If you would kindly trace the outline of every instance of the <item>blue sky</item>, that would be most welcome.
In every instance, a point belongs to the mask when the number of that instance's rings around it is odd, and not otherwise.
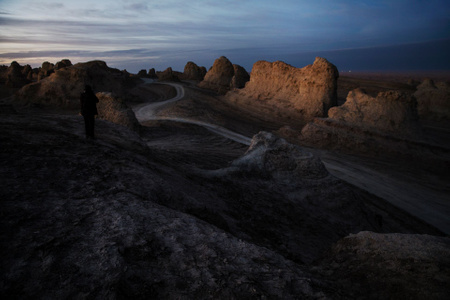
[[[0,64],[9,64],[13,59],[22,64],[40,65],[44,61],[55,62],[68,57],[73,63],[98,59],[105,60],[110,66],[135,72],[153,67],[160,71],[170,66],[181,71],[188,60],[209,68],[217,57],[225,55],[234,63],[239,64],[250,70],[254,62],[263,59],[271,61],[282,60],[295,66],[300,67],[313,62],[315,56],[323,56],[338,66],[339,70],[358,69],[450,69],[450,0],[341,1],[333,0],[296,1],[292,0],[271,1],[239,0],[193,0],[189,1],[171,0],[146,1],[132,0],[84,0],[70,1],[0,0]]]

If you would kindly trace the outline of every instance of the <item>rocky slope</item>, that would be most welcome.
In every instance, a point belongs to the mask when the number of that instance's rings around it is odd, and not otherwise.
[[[448,277],[448,238],[439,237],[440,232],[376,197],[330,175],[319,159],[306,150],[266,132],[257,133],[246,153],[241,146],[195,126],[158,122],[150,123],[138,133],[129,128],[101,120],[97,122],[97,141],[85,140],[83,122],[81,116],[54,113],[32,107],[20,108],[18,113],[5,104],[0,111],[0,176],[4,179],[0,195],[0,271],[0,297],[5,298],[161,298],[168,299],[191,298],[214,299],[277,298],[284,299],[315,298],[348,299],[357,297],[374,298],[397,296],[422,297],[421,289],[430,299],[445,299],[449,292],[445,282]],[[114,111],[129,112],[109,94],[97,94],[102,98],[98,113]],[[417,280],[421,275],[434,280]],[[353,235],[361,231],[379,232]],[[434,236],[416,236],[417,232]],[[396,236],[382,233],[404,233]],[[113,113],[110,118],[123,118]]]
[[[448,286],[450,279],[450,238],[445,238],[426,235],[378,234],[371,232],[360,232],[360,233],[346,237],[334,245],[328,256],[316,270],[323,274],[333,274],[333,278],[341,288],[341,291],[346,291],[346,297],[370,299],[443,299],[448,298],[450,290]]]
[[[304,124],[316,117],[322,117],[326,116],[329,108],[333,106],[337,105],[337,79],[339,75],[337,68],[326,60],[318,57],[313,64],[300,69],[279,61],[272,63],[264,61],[260,61],[255,63],[252,70],[250,80],[243,89],[229,92],[224,99],[239,106],[253,110],[260,111],[262,114],[275,116],[280,119],[283,118],[287,124],[291,123],[298,124]]]

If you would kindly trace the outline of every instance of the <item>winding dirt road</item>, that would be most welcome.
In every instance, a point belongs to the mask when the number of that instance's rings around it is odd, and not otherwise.
[[[445,183],[435,184],[436,178],[417,178],[417,174],[399,173],[393,172],[388,165],[380,169],[372,166],[368,161],[360,161],[353,157],[341,156],[325,151],[320,151],[319,155],[330,173],[343,180],[383,199],[434,226],[446,234],[450,234],[450,205],[448,198],[449,187]],[[163,107],[167,105],[183,99],[185,95],[184,86],[174,83],[163,83],[176,88],[177,95],[165,101],[150,103],[133,108],[139,123],[155,120],[162,120],[199,125],[224,137],[245,145],[250,145],[251,138],[216,125],[192,119],[157,116],[157,112]]]
[[[245,136],[235,132],[229,130],[220,126],[196,120],[184,118],[170,117],[161,117],[156,115],[159,109],[167,105],[178,101],[183,99],[185,95],[184,87],[180,84],[172,83],[163,83],[169,85],[175,88],[177,95],[170,99],[164,101],[153,103],[148,103],[143,106],[138,106],[133,109],[135,113],[137,120],[141,123],[148,121],[163,120],[190,124],[194,124],[205,128],[211,131],[224,137],[245,145],[250,145],[251,141],[251,138]]]

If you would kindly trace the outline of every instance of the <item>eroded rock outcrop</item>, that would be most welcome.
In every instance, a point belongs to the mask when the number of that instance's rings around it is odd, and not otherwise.
[[[162,72],[159,72],[157,73],[158,81],[172,81],[179,82],[180,80],[177,74],[173,71],[171,67],[168,67],[167,69]]]
[[[200,67],[196,64],[193,62],[189,61],[185,66],[183,76],[184,74],[184,79],[189,80],[193,80],[202,81],[204,78],[207,72],[205,67]]]
[[[331,108],[328,113],[330,119],[344,124],[351,127],[357,127],[389,134],[399,137],[410,137],[412,138],[420,136],[421,130],[417,113],[417,103],[414,97],[408,94],[397,91],[380,92],[376,97],[370,96],[360,89],[352,90],[348,95],[346,102],[341,106]]]
[[[61,69],[63,68],[72,66],[72,65],[71,61],[67,59],[64,59],[60,61],[55,64],[54,69],[56,70]]]
[[[120,71],[116,69],[109,68],[104,61],[92,61],[85,63],[79,63],[75,65],[57,70],[49,76],[35,83],[24,86],[16,95],[16,101],[26,104],[32,103],[46,105],[50,105],[74,108],[78,108],[79,104],[79,97],[84,88],[85,84],[91,85],[95,91],[112,92],[119,96],[123,96],[126,85],[130,82],[130,78]],[[44,64],[50,68],[50,64]]]
[[[338,286],[350,298],[363,298],[380,299],[446,299],[450,294],[450,286],[446,283],[450,282],[450,238],[424,235],[400,234],[396,233],[388,234],[381,234],[370,232],[361,232],[342,239],[335,245],[327,258],[321,263],[321,273],[332,274]]]
[[[123,100],[117,97],[111,93],[98,93],[95,95],[99,98],[99,102],[97,106],[98,110],[98,117],[105,120],[121,125],[125,126],[135,131],[140,131],[140,125],[135,116],[134,112],[127,106]]]
[[[24,67],[20,65],[15,61],[13,61],[9,67],[5,70],[4,71],[5,85],[8,87],[15,88],[19,88],[29,83],[28,74],[31,70],[31,67],[28,65],[24,66]]]
[[[450,84],[445,82],[441,82],[435,83],[429,79],[424,81],[419,85],[417,87],[417,91],[413,94],[417,100],[418,104],[418,113],[420,118],[424,120],[437,121],[439,122],[442,121],[450,122]]]
[[[244,75],[249,73],[242,67],[238,65],[234,65],[224,56],[221,57],[216,59],[212,67],[206,74],[203,81],[198,84],[199,87],[207,89],[213,90],[221,94],[227,93],[230,89],[243,87],[249,78]]]
[[[230,92],[225,96],[227,100],[241,106],[250,107],[262,114],[276,118],[285,118],[288,124],[290,117],[294,122],[305,123],[310,121],[315,117],[325,117],[329,108],[337,104],[337,79],[339,75],[337,68],[325,59],[318,57],[313,64],[300,69],[279,61],[272,63],[265,61],[259,61],[254,64],[250,77],[250,81],[246,84],[244,89]]]
[[[297,182],[304,179],[322,179],[330,175],[321,161],[309,152],[299,147],[289,143],[286,140],[279,138],[272,134],[267,132],[261,132],[253,137],[252,142],[248,150],[244,156],[236,160],[232,163],[232,167],[241,172],[247,172],[261,174],[264,176],[270,176],[278,180],[286,182],[292,181]]]
[[[408,94],[397,91],[380,92],[377,97],[371,97],[358,88],[350,92],[344,105],[330,109],[328,118],[316,118],[304,126],[299,137],[300,143],[312,147],[339,150],[349,153],[371,155],[400,159],[413,162],[435,172],[443,172],[450,167],[450,157],[448,148],[444,145],[435,143],[424,135],[417,114],[415,98]]]

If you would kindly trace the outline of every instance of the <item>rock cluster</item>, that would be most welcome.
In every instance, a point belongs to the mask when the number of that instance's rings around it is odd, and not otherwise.
[[[414,95],[417,100],[418,104],[418,113],[421,119],[425,120],[441,122],[442,121],[450,122],[450,84],[445,82],[441,82],[435,83],[431,80],[424,80],[421,84],[417,86],[417,90]]]
[[[188,80],[192,80],[201,81],[203,80],[207,72],[206,68],[204,67],[200,67],[196,64],[190,61],[185,65],[183,75],[184,75],[184,79]]]
[[[399,137],[407,137],[414,138],[419,136],[421,132],[417,111],[417,103],[414,97],[408,94],[402,92],[396,91],[381,92],[375,97],[370,96],[360,89],[352,90],[348,95],[346,102],[341,106],[331,108],[328,113],[330,119],[350,127],[358,127],[373,131],[377,131]]]
[[[227,100],[236,104],[258,110],[267,115],[272,115],[286,120],[286,123],[295,122],[304,124],[316,117],[325,117],[329,108],[337,104],[337,79],[339,75],[337,68],[325,59],[317,57],[313,64],[300,69],[279,61],[272,63],[265,61],[258,61],[253,66],[250,80],[243,89],[231,92],[226,95]]]
[[[79,104],[79,97],[84,88],[85,84],[91,85],[95,91],[112,92],[119,96],[123,95],[126,85],[132,80],[120,70],[109,68],[104,61],[92,61],[85,63],[79,63],[75,65],[59,69],[55,71],[49,76],[35,83],[24,86],[16,95],[16,100],[23,103],[30,103],[59,106],[63,107],[78,108]],[[41,70],[52,70],[50,64],[46,64]]]
[[[213,90],[221,94],[226,94],[229,90],[237,88],[237,89],[242,88],[245,84],[250,78],[247,71],[242,67],[238,65],[234,65],[225,57],[223,56],[217,59],[216,59],[212,67],[206,74],[203,81],[198,84],[199,87],[207,89]]]
[[[140,124],[136,118],[134,112],[127,106],[123,100],[117,97],[111,93],[106,93],[102,92],[95,95],[99,98],[99,102],[97,106],[98,110],[98,118],[105,120],[121,125],[125,126],[135,131],[140,131]]]

